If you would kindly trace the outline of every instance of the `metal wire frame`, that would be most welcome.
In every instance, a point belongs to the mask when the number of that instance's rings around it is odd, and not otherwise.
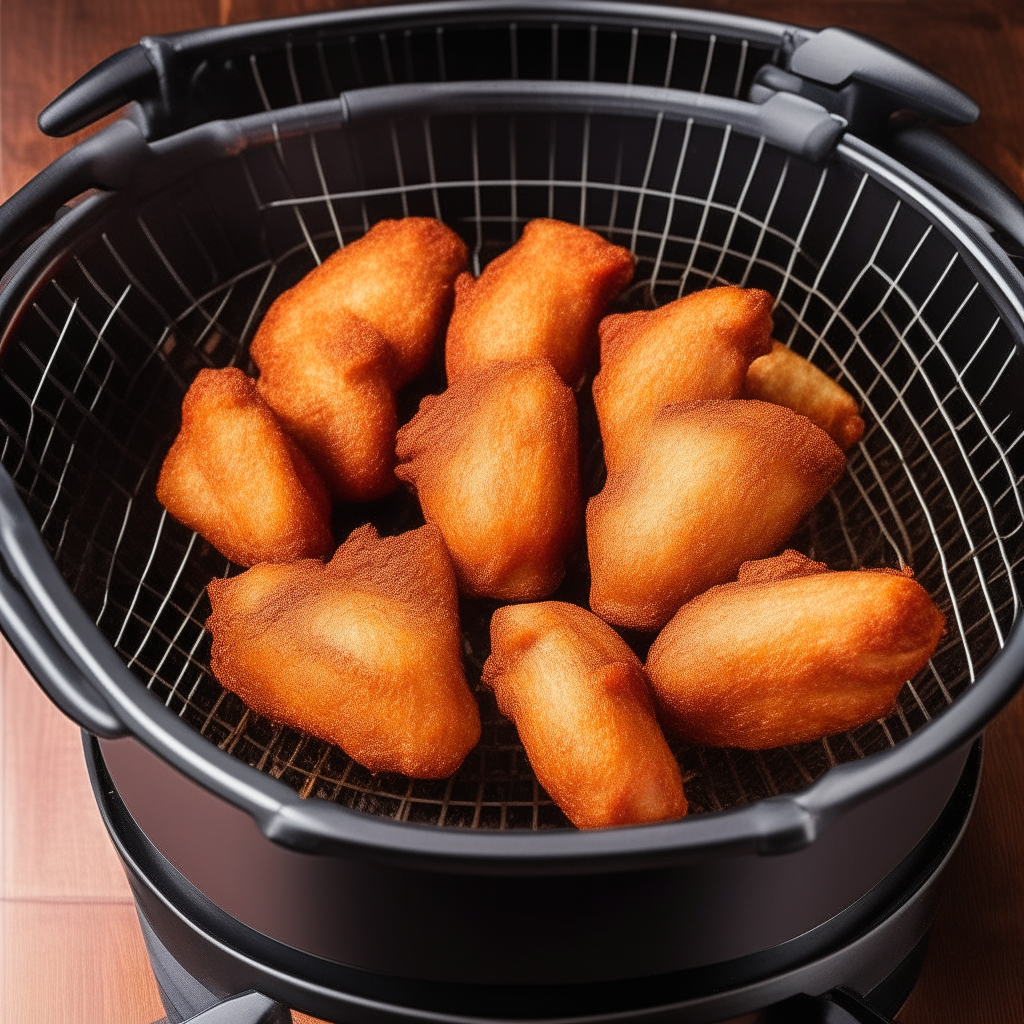
[[[367,29],[340,32],[322,31],[315,43],[297,44],[290,38],[282,39],[280,45],[232,57],[221,69],[211,60],[201,69],[212,91],[223,76],[235,87],[219,91],[236,96],[237,109],[221,112],[223,116],[238,116],[331,98],[348,89],[400,83],[433,82],[488,78],[600,81],[657,85],[737,98],[744,96],[758,67],[779,61],[778,46],[692,25],[681,30],[650,25],[629,27],[588,18],[555,20],[483,20],[478,24],[458,22],[417,28]]]
[[[848,472],[791,543],[834,567],[910,563],[949,619],[949,634],[926,669],[904,687],[894,714],[846,734],[793,748],[755,753],[676,747],[695,814],[801,788],[832,766],[893,746],[944,710],[984,669],[1017,617],[1024,538],[1021,492],[1024,420],[1008,397],[1020,381],[1020,347],[951,243],[872,180],[838,164],[809,169],[758,140],[739,141],[726,127],[710,149],[691,122],[673,126],[656,117],[647,127],[647,149],[629,165],[621,131],[610,181],[595,174],[594,147],[610,141],[585,117],[574,178],[564,172],[565,125],[552,122],[547,138],[547,177],[516,177],[518,125],[509,117],[509,174],[484,176],[476,118],[465,124],[471,154],[463,174],[440,175],[434,124],[416,126],[427,159],[418,172],[407,150],[409,134],[391,125],[388,135],[396,185],[346,179],[329,165],[330,135],[274,140],[274,175],[247,154],[239,168],[262,239],[243,264],[230,262],[195,222],[209,204],[177,194],[160,202],[192,260],[210,270],[203,290],[151,210],[135,210],[65,265],[43,289],[9,345],[1,368],[3,457],[73,589],[141,681],[212,741],[309,795],[401,820],[474,828],[551,828],[568,824],[535,779],[512,727],[480,692],[485,738],[456,775],[439,783],[366,773],[336,748],[256,716],[209,675],[204,586],[211,577],[237,571],[201,539],[170,519],[153,498],[155,475],[174,429],[176,404],[198,366],[248,365],[247,340],[272,297],[334,249],[366,231],[374,202],[408,214],[420,200],[465,234],[478,265],[512,242],[527,219],[530,191],[548,213],[572,216],[637,252],[639,274],[624,302],[634,307],[723,282],[773,287],[778,335],[840,380],[862,402],[869,429],[850,457]],[[464,609],[467,675],[475,684],[486,653],[488,608]],[[861,254],[854,273],[834,275],[858,230]],[[712,173],[698,190],[687,168],[696,153]],[[589,455],[591,492],[600,486],[600,449]],[[233,225],[213,207],[214,231],[230,235]],[[802,205],[786,187],[802,174]],[[299,153],[312,169],[303,192]],[[830,222],[837,195],[847,200]],[[731,198],[720,183],[733,175]]]

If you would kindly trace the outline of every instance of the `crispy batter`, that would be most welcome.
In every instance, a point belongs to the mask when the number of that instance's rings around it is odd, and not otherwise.
[[[465,273],[456,282],[455,306],[446,337],[446,364],[449,383],[492,362],[542,358],[549,360],[565,382],[575,388],[581,383],[596,344],[596,327],[609,302],[632,280],[633,258],[627,249],[613,245],[585,228],[555,220],[539,219],[527,224],[519,241],[487,266],[477,281]]]
[[[291,344],[300,332],[312,330],[329,339],[340,333],[336,321],[344,310],[361,318],[382,334],[390,349],[390,383],[396,391],[424,370],[452,308],[454,279],[466,268],[467,252],[464,242],[453,231],[433,218],[408,217],[377,222],[363,237],[336,252],[275,301],[261,325],[253,346],[262,334],[281,334],[280,346]]]
[[[456,587],[453,571],[438,530],[429,525],[396,537],[380,538],[369,524],[354,531],[326,566],[314,559],[283,565],[259,565],[233,579],[214,580],[207,586],[213,611],[206,624],[213,636],[211,667],[217,679],[256,712],[341,746],[355,761],[372,771],[398,771],[415,778],[443,778],[453,773],[480,737],[479,711],[464,678]]]
[[[156,488],[156,496],[173,517],[199,533],[231,561],[243,566],[326,555],[333,544],[328,493],[313,467],[286,433],[250,378],[236,368],[200,370],[183,399],[181,429],[163,463]]]
[[[398,432],[396,475],[417,490],[424,517],[439,527],[452,558],[460,587],[467,595],[514,600],[535,600],[552,592],[564,576],[566,556],[578,530],[581,506],[578,476],[578,436],[575,398],[546,360],[533,360],[512,364],[495,364],[462,378],[440,395],[425,397],[416,416]]]
[[[289,307],[286,326],[279,326],[283,314],[278,302],[271,308],[249,351],[260,372],[258,388],[285,428],[315,465],[335,498],[348,501],[370,501],[391,492],[398,484],[393,472],[397,414],[390,382],[391,351],[383,336],[372,325],[341,308],[330,317],[330,334],[321,329],[321,312],[313,301]]]
[[[684,816],[687,808],[680,771],[657,722],[643,669],[635,654],[609,626],[585,609],[559,601],[501,607],[491,618],[491,654],[483,668],[483,682],[494,690],[500,710],[514,721],[537,778],[573,824],[585,829],[655,822]]]
[[[637,435],[643,433],[659,410],[668,404],[706,399],[741,398],[750,362],[770,351],[773,298],[765,291],[729,286],[696,292],[654,310],[608,315],[600,322],[601,369],[593,383],[593,394],[603,439],[606,464],[610,471],[621,466]]]
[[[715,587],[681,608],[652,645],[647,664],[662,721],[674,733],[691,742],[705,745],[763,749],[803,742],[845,731],[892,713],[902,685],[928,663],[944,631],[944,617],[910,571],[868,570],[835,572],[787,550],[788,568],[775,558],[743,565],[737,582]]]
[[[770,353],[754,360],[747,372],[745,387],[746,397],[783,405],[805,416],[828,433],[844,451],[860,440],[864,433],[865,425],[856,402],[851,395],[816,366],[781,343],[774,341]]]
[[[587,535],[592,577],[590,608],[612,624],[647,630],[659,629],[684,603],[713,585],[734,579],[741,562],[766,556],[786,542],[800,522],[843,473],[846,459],[826,433],[801,416],[780,406],[748,400],[712,401],[669,405],[656,416],[642,442],[587,507]]]

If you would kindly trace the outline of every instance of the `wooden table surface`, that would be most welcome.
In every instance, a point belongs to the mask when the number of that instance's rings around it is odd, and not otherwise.
[[[163,1015],[124,877],[101,824],[87,781],[78,731],[42,695],[9,647],[0,646],[0,1020],[5,1024],[147,1024]],[[971,827],[944,879],[944,892],[922,979],[900,1018],[906,1024],[1020,1024],[1024,1021],[1024,704],[1019,697],[989,729],[981,794]],[[105,56],[145,35],[354,4],[303,0],[0,0],[0,197],[5,198],[76,140],[48,140],[34,126],[37,112],[64,87]],[[815,26],[834,24],[862,31],[906,52],[971,93],[982,106],[979,124],[950,134],[1019,194],[1024,194],[1024,6],[1023,0],[705,0],[703,6]]]

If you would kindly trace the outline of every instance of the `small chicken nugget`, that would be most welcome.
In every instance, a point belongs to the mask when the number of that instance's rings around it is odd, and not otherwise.
[[[687,811],[680,770],[657,722],[645,674],[638,658],[613,629],[587,610],[559,601],[501,607],[491,618],[492,653],[483,667],[483,682],[494,690],[500,711],[513,720],[538,779],[573,824],[582,829],[649,823],[682,817]]]
[[[464,676],[456,586],[451,564],[437,529],[428,525],[396,537],[381,538],[369,524],[354,531],[326,566],[316,559],[284,565],[259,565],[234,578],[214,580],[207,586],[213,612],[205,624],[212,634],[211,670],[223,686],[239,695],[255,712],[335,744],[370,771],[398,771],[414,778],[443,778],[453,773],[480,737],[479,711]]]
[[[682,607],[659,635],[650,651],[647,666],[662,721],[670,731],[691,742],[703,745],[763,749],[804,742],[846,731],[892,713],[902,685],[928,663],[945,629],[944,617],[910,571],[868,570],[835,572],[790,550],[781,557],[742,565],[738,582],[715,587]]]
[[[173,517],[203,536],[220,552],[238,565],[250,566],[260,562],[282,562],[325,555],[333,545],[329,495],[311,464],[287,434],[257,390],[256,383],[237,368],[201,369],[183,399],[181,428],[162,465],[155,496]]]
[[[552,592],[564,576],[566,558],[579,526],[581,506],[578,473],[578,429],[575,396],[545,359],[493,365],[461,378],[440,395],[424,397],[417,415],[398,431],[396,475],[416,489],[425,518],[439,527],[454,563],[460,589],[469,596],[484,596],[509,600],[535,600]]]
[[[252,347],[257,348],[262,335],[280,335],[278,347],[298,344],[297,337],[311,330],[324,339],[334,339],[354,313],[381,333],[390,349],[389,380],[396,391],[423,371],[442,332],[453,303],[453,281],[468,263],[465,243],[450,229],[433,218],[409,217],[399,220],[381,220],[361,238],[338,250],[275,301],[260,327]]]
[[[621,465],[638,434],[642,434],[659,410],[669,404],[706,399],[741,398],[750,362],[770,351],[773,299],[766,291],[728,286],[696,292],[653,310],[609,315],[600,322],[601,368],[593,383],[593,394],[604,446],[605,462],[610,470]]]
[[[611,244],[587,229],[556,220],[540,219],[528,222],[518,243],[488,264],[477,281],[469,273],[461,275],[455,283],[455,305],[446,339],[446,366],[449,383],[491,363],[543,358],[550,361],[565,383],[575,388],[581,383],[596,345],[596,327],[605,308],[633,278],[633,257],[627,249]]]
[[[770,353],[754,360],[747,372],[745,387],[746,397],[785,406],[805,416],[828,433],[844,451],[859,441],[864,433],[865,425],[856,402],[850,394],[812,363],[775,340]]]
[[[397,413],[389,376],[392,359],[386,340],[373,326],[343,308],[332,315],[330,335],[321,330],[320,315],[315,303],[308,303],[289,310],[287,330],[275,326],[281,310],[277,303],[271,308],[249,351],[260,372],[258,388],[285,428],[311,460],[337,500],[370,501],[390,493],[399,484],[393,472]]]
[[[589,502],[586,513],[588,546],[592,576],[590,603],[596,613],[613,624],[646,630],[659,629],[683,604],[711,586],[733,579],[742,562],[767,555],[780,547],[845,470],[845,457],[828,435],[804,417],[780,406],[749,400],[709,401],[669,405],[656,416],[644,437],[617,472],[610,473],[604,489]]]

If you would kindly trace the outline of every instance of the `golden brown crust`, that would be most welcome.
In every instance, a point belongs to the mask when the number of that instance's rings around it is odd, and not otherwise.
[[[400,389],[424,369],[451,311],[454,280],[467,264],[466,244],[452,230],[433,218],[409,217],[378,222],[363,237],[337,251],[273,303],[271,324],[265,319],[256,337],[274,330],[293,338],[299,331],[298,322],[329,340],[340,333],[335,322],[345,311],[367,322],[382,335],[389,349],[389,380],[394,391]]]
[[[683,816],[687,808],[680,771],[657,722],[643,668],[633,652],[609,626],[583,608],[559,602],[506,606],[495,612],[491,622],[491,654],[484,666],[483,682],[494,690],[500,711],[514,721],[537,778],[567,816],[578,828],[597,828],[662,821]]]
[[[707,399],[741,398],[750,362],[770,351],[773,299],[766,291],[728,286],[696,292],[654,310],[608,315],[600,323],[601,369],[593,383],[593,393],[604,445],[605,461],[610,471],[619,467],[659,410],[668,404]]]
[[[761,749],[805,742],[848,730],[892,713],[902,685],[928,663],[944,631],[944,617],[910,573],[887,570],[833,571],[814,570],[811,574],[787,576],[746,564],[741,571],[741,581],[718,586],[683,606],[657,638],[646,662],[662,721],[674,733],[696,744]]]
[[[518,242],[486,267],[478,280],[465,273],[456,283],[455,305],[446,339],[446,364],[449,383],[492,363],[541,358],[548,359],[565,382],[572,387],[580,385],[596,343],[596,325],[607,306],[632,278],[634,261],[628,250],[610,243],[585,228],[555,220],[539,219],[527,223]]]
[[[828,433],[844,451],[860,440],[864,433],[865,425],[856,402],[851,395],[816,366],[781,343],[774,341],[770,353],[754,360],[747,372],[745,387],[746,397],[785,406],[805,416]]]
[[[577,416],[575,398],[546,360],[535,360],[511,364],[495,364],[460,379],[439,396],[425,397],[416,416],[398,432],[396,475],[416,489],[426,521],[438,525],[453,561],[460,587],[467,595],[531,601],[552,592],[564,576],[566,557],[579,527],[581,502],[579,494]]]
[[[243,566],[321,556],[333,547],[328,493],[313,467],[286,433],[250,378],[234,367],[219,370],[203,369],[193,381],[183,400],[181,429],[163,462],[155,494],[171,515],[200,534],[231,561]]]
[[[609,474],[604,490],[590,501],[586,511],[588,548],[592,574],[591,609],[612,624],[647,630],[659,629],[684,603],[711,586],[734,578],[741,563],[776,551],[843,473],[846,458],[826,434],[805,418],[782,407],[752,400],[687,402],[666,407],[654,419],[642,443],[627,458],[620,471]]]
[[[342,308],[329,317],[330,333],[325,331],[320,309],[313,301],[285,307],[280,300],[271,307],[249,351],[260,372],[258,388],[285,428],[318,469],[336,499],[350,501],[370,501],[392,492],[398,484],[393,472],[397,414],[390,382],[393,354],[385,339],[372,325]]]
[[[371,525],[354,532],[327,566],[313,559],[282,566],[260,565],[237,577],[208,584],[212,613],[206,624],[213,636],[210,667],[221,684],[241,697],[256,712],[341,746],[353,759],[371,771],[398,771],[415,778],[443,778],[453,773],[480,737],[479,713],[463,674],[456,585],[438,530],[429,525],[397,537],[379,538]]]

